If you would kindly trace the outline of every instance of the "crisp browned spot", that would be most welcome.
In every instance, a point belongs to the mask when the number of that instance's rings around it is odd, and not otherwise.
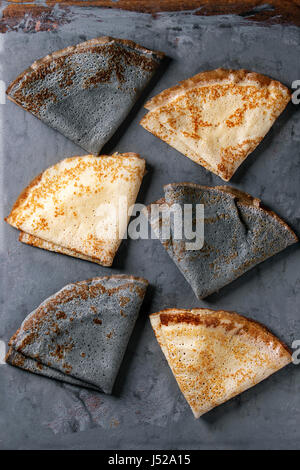
[[[67,342],[63,344],[57,344],[54,350],[55,351],[50,351],[50,355],[60,360],[64,358],[65,353],[70,351],[72,350],[74,346],[74,342]]]
[[[64,373],[69,374],[70,374],[72,370],[72,366],[71,365],[67,363],[63,363]]]
[[[120,301],[120,306],[123,307],[130,301],[130,298],[126,296],[120,296],[119,303]]]
[[[111,331],[111,332],[106,335],[109,340],[113,335],[114,333],[114,330]]]

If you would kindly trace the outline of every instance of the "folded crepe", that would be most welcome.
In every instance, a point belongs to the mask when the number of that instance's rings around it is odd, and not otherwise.
[[[285,222],[272,211],[262,206],[260,200],[229,186],[206,187],[191,183],[175,183],[164,186],[165,197],[147,207],[148,219],[155,233],[192,288],[199,299],[206,297],[234,280],[259,263],[281,251],[298,240],[295,234]],[[183,228],[185,223],[184,215],[186,210],[185,204],[190,204],[192,208],[191,216],[191,225],[194,233],[197,229],[197,224],[204,224],[204,243],[201,249],[187,249],[187,244],[192,241],[185,236],[186,231],[182,230],[182,238],[178,238],[181,234],[176,233],[176,223],[181,220]],[[167,219],[169,212],[175,216],[171,219],[169,235],[163,229],[163,225]],[[199,203],[204,206],[204,219],[197,218],[196,207]]]
[[[196,418],[260,382],[292,361],[290,351],[284,344],[262,325],[235,313],[205,309],[188,310],[184,309],[167,309],[151,315],[150,320],[157,339],[180,388],[191,408]]]
[[[149,111],[141,121],[141,125],[147,130],[161,139],[192,160],[221,177],[224,181],[229,181],[239,166],[256,147],[267,133],[276,119],[285,108],[291,97],[290,91],[279,82],[260,74],[243,70],[232,70],[218,69],[200,73],[191,78],[181,82],[177,85],[164,91],[147,102],[145,106]]]
[[[22,231],[20,240],[31,245],[77,257],[98,263],[104,266],[110,266],[124,234],[130,217],[130,208],[135,202],[145,170],[145,162],[138,154],[132,153],[120,154],[116,153],[111,156],[95,157],[91,155],[68,158],[49,168],[31,182],[18,198],[9,216],[5,219],[8,223]]]
[[[120,366],[146,291],[148,283],[145,279],[126,275],[117,275],[109,277],[100,277],[67,285],[58,292],[47,299],[35,310],[26,317],[20,328],[8,343],[10,347],[6,357],[6,362],[25,370],[76,385],[94,389],[106,393],[111,393]]]
[[[157,69],[164,55],[163,53],[149,50],[131,41],[106,37],[100,37],[55,52],[35,62],[12,82],[7,90],[8,97],[14,102],[40,119],[46,124],[57,130],[90,153],[97,154],[118,128]]]

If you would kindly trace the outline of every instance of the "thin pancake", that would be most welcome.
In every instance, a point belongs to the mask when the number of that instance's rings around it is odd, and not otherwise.
[[[61,290],[43,302],[39,307],[26,317],[20,328],[9,342],[10,349],[7,356],[6,361],[11,364],[24,369],[74,384],[94,388],[110,394],[144,297],[148,283],[145,279],[122,275],[109,277],[96,278],[67,285]]]
[[[181,390],[192,409],[196,418],[260,382],[292,361],[291,353],[284,344],[262,325],[235,313],[205,309],[184,310],[180,309],[168,309],[151,315],[150,320],[158,341]]]
[[[218,69],[212,71],[200,73],[176,86],[166,90],[150,100],[145,106],[149,111],[141,121],[141,125],[150,132],[165,141],[186,156],[219,176],[227,182],[244,160],[257,146],[289,102],[291,94],[289,90],[279,82],[260,74],[243,70],[230,70]]]
[[[82,256],[105,266],[110,266],[126,229],[130,215],[128,210],[135,202],[145,170],[145,161],[135,153],[117,154],[110,156],[95,157],[91,155],[79,157],[68,158],[49,168],[31,182],[29,186],[21,193],[6,221],[13,226],[30,235],[44,241],[40,243],[36,238],[32,240],[35,245],[43,245],[43,248],[63,252],[67,254]]]
[[[71,250],[47,241],[29,234],[21,232],[19,236],[19,241],[30,246],[42,248],[42,249],[63,254],[81,259],[99,264],[102,263],[96,258],[89,257],[79,253],[74,250]]]
[[[152,205],[159,205],[166,204],[161,213],[151,212],[151,204],[148,208],[149,221],[164,247],[193,289],[199,299],[206,297],[231,282],[256,265],[298,241],[297,237],[287,224],[273,212],[261,206],[260,200],[229,186],[223,187],[208,187],[190,183],[174,183],[164,187],[165,197]],[[176,239],[175,226],[171,224],[170,237],[163,238],[162,225],[163,219],[161,214],[171,206],[184,225],[184,213],[186,204],[190,204],[194,211],[197,204],[204,204],[204,246],[198,250],[187,250],[185,245],[192,240],[187,239],[184,231],[182,239]],[[193,219],[192,227],[195,232],[197,218]]]
[[[7,89],[8,97],[14,102],[40,119],[45,123],[60,132],[90,153],[97,154],[118,128],[159,66],[164,54],[159,52],[149,50],[131,41],[106,37],[100,37],[53,53],[35,62],[16,79]]]

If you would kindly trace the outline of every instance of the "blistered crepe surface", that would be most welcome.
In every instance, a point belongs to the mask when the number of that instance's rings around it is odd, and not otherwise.
[[[174,205],[174,212],[183,218],[184,210],[184,204],[204,204],[204,246],[199,250],[186,250],[186,243],[191,242],[185,236],[180,240],[175,238],[174,221],[171,225],[171,237],[166,239],[162,238],[161,223],[161,216],[150,215],[150,222],[165,248],[182,273],[190,284],[198,298],[204,298],[231,282],[256,265],[290,245],[298,241],[297,237],[284,221],[273,212],[261,207],[260,200],[228,186],[224,187],[207,187],[189,183],[174,183],[164,187],[165,198],[156,203],[165,202],[170,205]],[[194,219],[192,229],[196,230]]]
[[[91,384],[75,378],[58,370],[40,363],[39,361],[30,358],[17,351],[10,347],[8,353],[6,357],[6,362],[16,367],[18,367],[26,371],[49,378],[64,382],[69,384],[94,390],[99,391],[99,389]]]
[[[8,362],[19,367],[36,372],[30,362],[26,363],[25,358],[36,360],[36,368],[43,376],[43,367],[46,366],[45,375],[50,376],[54,368],[53,378],[62,379],[62,374],[67,375],[66,381],[73,383],[78,381],[82,384],[86,383],[106,393],[111,393],[113,385],[141,306],[148,283],[145,279],[128,276],[111,276],[113,277],[97,278],[68,285],[45,301],[24,320],[20,328],[10,341],[11,348],[24,356],[24,360],[18,356],[14,362],[14,354],[8,355]]]
[[[19,236],[19,241],[25,244],[36,247],[66,255],[82,259],[84,260],[101,264],[96,258],[89,257],[77,252],[73,250],[68,249],[61,246],[34,236],[23,232],[21,232]]]
[[[242,70],[230,70],[218,69],[213,71],[204,72],[184,81],[179,85],[164,91],[149,101],[145,106],[150,112],[140,121],[143,127],[154,134],[197,163],[216,174],[226,181],[230,179],[241,163],[255,148],[263,138],[290,100],[290,91],[279,82],[259,74]]]
[[[181,390],[192,409],[196,418],[238,394],[255,385],[286,365],[291,362],[291,355],[286,346],[282,343],[263,326],[234,313],[204,309],[186,310],[169,309],[150,316],[151,323],[163,351]]]
[[[68,250],[75,251],[86,257],[93,258],[105,266],[110,266],[126,229],[129,218],[128,210],[135,202],[145,170],[145,161],[135,153],[96,157],[91,155],[68,158],[49,168],[34,180],[20,195],[6,221],[15,227],[26,233]]]
[[[17,78],[9,87],[7,91],[9,98],[76,143],[90,153],[97,154],[123,121],[141,92],[153,75],[161,61],[163,54],[143,48],[134,42],[106,37],[100,37],[53,53],[37,61]]]

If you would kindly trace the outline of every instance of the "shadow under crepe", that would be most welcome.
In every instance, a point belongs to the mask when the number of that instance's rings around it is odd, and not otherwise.
[[[112,394],[116,397],[120,397],[126,384],[126,379],[131,366],[132,360],[138,345],[142,340],[142,335],[146,325],[146,322],[149,321],[148,315],[151,310],[152,300],[154,296],[155,288],[153,285],[149,284],[145,295],[143,303],[141,307],[139,315],[136,322],[135,327],[129,341],[127,348],[115,382]]]
[[[114,398],[120,398],[126,385],[126,380],[132,364],[133,357],[138,345],[141,341],[142,335],[148,319],[149,312],[150,312],[155,289],[153,285],[149,284],[138,317],[136,321],[135,326],[130,338],[118,373],[114,385],[111,396]],[[76,386],[55,380],[56,383],[60,383],[64,387],[71,391],[81,400],[82,400],[78,395],[79,390],[84,390],[90,394],[104,395],[102,392],[90,389],[80,386]]]

